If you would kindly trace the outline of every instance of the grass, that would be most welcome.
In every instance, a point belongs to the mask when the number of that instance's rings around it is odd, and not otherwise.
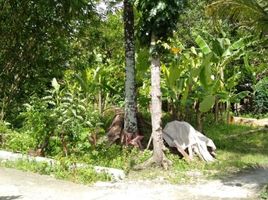
[[[79,183],[88,184],[95,183],[93,182],[100,181],[110,181],[111,177],[108,175],[104,173],[96,173],[93,169],[89,167],[81,168],[70,168],[69,165],[69,160],[65,160],[65,162],[61,161],[61,163],[53,166],[45,162],[38,162],[26,160],[8,161],[0,161],[0,167],[14,168],[25,171],[29,171],[34,172],[45,175],[50,175],[59,179],[67,180]]]
[[[260,131],[248,134],[245,133],[255,128],[252,127],[239,125],[215,124],[211,123],[204,126],[204,133],[213,140],[217,147],[217,161],[210,163],[203,162],[197,159],[190,163],[185,162],[176,155],[166,152],[167,157],[173,162],[173,166],[166,171],[159,168],[153,168],[140,171],[133,171],[132,168],[135,164],[142,163],[152,155],[152,151],[140,151],[115,145],[108,148],[104,145],[100,145],[96,149],[78,156],[74,155],[67,158],[58,157],[57,160],[62,160],[61,165],[54,167],[49,166],[44,163],[37,163],[24,161],[12,162],[1,162],[0,166],[17,168],[24,170],[37,172],[43,174],[51,174],[56,177],[82,183],[91,183],[100,180],[111,180],[107,175],[98,175],[90,169],[79,169],[71,170],[67,167],[67,163],[81,162],[90,165],[96,165],[123,169],[128,175],[129,179],[155,179],[156,177],[176,183],[191,182],[195,182],[200,179],[209,178],[218,178],[225,177],[233,173],[252,167],[260,165],[268,165],[268,135],[267,131]]]
[[[207,136],[213,140],[217,148],[217,160],[212,163],[206,163],[197,159],[189,164],[184,161],[177,158],[179,157],[173,154],[167,153],[168,158],[174,163],[170,170],[166,171],[157,168],[145,170],[140,172],[131,172],[131,178],[144,179],[148,178],[152,179],[158,176],[175,183],[190,182],[195,182],[200,179],[209,178],[225,178],[239,171],[258,166],[268,165],[268,132],[264,130],[255,132],[248,134],[244,134],[257,128],[255,128],[248,126],[229,124],[231,125],[223,124],[205,124],[204,131]]]
[[[261,200],[268,200],[268,182],[263,188],[261,192],[259,197],[260,199]]]
[[[236,170],[240,170],[245,168],[252,167],[258,165],[263,165],[268,164],[268,132],[264,130],[260,131],[253,132],[249,134],[244,134],[254,128],[248,126],[219,124],[220,125],[210,126],[205,131],[210,138],[214,141],[218,149],[218,162],[213,163],[213,164],[207,168],[213,168],[223,172],[227,172],[232,169]]]

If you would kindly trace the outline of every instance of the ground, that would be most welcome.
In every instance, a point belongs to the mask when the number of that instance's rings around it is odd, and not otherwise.
[[[124,180],[120,182],[112,183],[105,183],[99,182],[92,186],[81,185],[66,181],[58,180],[50,176],[36,174],[29,172],[25,172],[13,169],[4,168],[0,168],[0,200],[11,200],[15,199],[22,200],[62,200],[60,199],[69,200],[74,199],[85,200],[83,199],[92,200],[117,200],[126,199],[130,200],[134,199],[155,200],[169,199],[170,200],[188,200],[192,199],[201,200],[201,199],[208,200],[218,199],[221,200],[256,199],[260,188],[263,184],[267,184],[268,178],[268,167],[260,167],[258,168],[249,170],[223,180],[212,180],[200,181],[195,184],[178,184],[174,185],[167,182],[160,178],[153,180],[142,180],[138,181]],[[191,176],[195,176],[194,172]]]

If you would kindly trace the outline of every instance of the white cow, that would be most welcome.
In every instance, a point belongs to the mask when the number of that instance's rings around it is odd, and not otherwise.
[[[216,149],[216,147],[212,140],[208,138],[204,135],[198,131],[193,128],[189,123],[182,121],[174,121],[167,123],[163,131],[163,137],[164,139],[170,147],[176,147],[180,152],[179,148],[184,150],[183,153],[187,148],[189,153],[189,157],[191,160],[193,156],[193,152],[197,154],[200,158],[208,162],[213,161],[215,160],[213,156]],[[209,147],[211,151],[211,154],[208,150]]]

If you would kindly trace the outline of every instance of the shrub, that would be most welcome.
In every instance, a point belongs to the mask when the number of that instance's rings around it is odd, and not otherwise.
[[[34,147],[36,145],[35,142],[34,138],[29,135],[24,133],[20,133],[10,129],[5,122],[1,121],[0,122],[0,147],[4,149],[10,150],[16,152],[26,152],[30,149]]]
[[[255,96],[254,97],[254,101],[255,109],[254,109],[256,114],[260,114],[267,113],[268,111],[268,77],[266,77],[258,82],[255,86],[255,90],[254,92]]]
[[[60,89],[60,86],[54,78],[52,84],[53,88],[49,91],[46,96],[40,99],[40,98],[33,97],[30,104],[25,104],[26,109],[21,115],[24,119],[24,124],[21,130],[35,139],[37,145],[36,148],[46,148],[44,150],[51,155],[56,155],[63,152],[65,155],[69,154],[86,152],[90,150],[91,144],[88,138],[93,134],[99,134],[103,132],[100,116],[87,101],[89,100],[77,91],[71,91],[67,88]]]

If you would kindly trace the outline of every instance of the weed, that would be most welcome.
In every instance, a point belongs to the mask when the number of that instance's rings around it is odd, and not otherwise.
[[[26,160],[10,161],[1,161],[0,164],[1,167],[15,168],[21,170],[26,171],[30,171],[46,175],[50,175],[60,179],[69,180],[80,183],[87,184],[93,183],[97,181],[109,181],[112,179],[111,178],[108,174],[104,173],[96,173],[92,167],[74,168],[76,167],[70,168],[72,161],[65,159],[65,161],[61,160],[60,164],[52,165],[45,162],[38,162]]]
[[[259,197],[260,197],[261,200],[268,200],[268,184],[264,186],[261,192]]]

